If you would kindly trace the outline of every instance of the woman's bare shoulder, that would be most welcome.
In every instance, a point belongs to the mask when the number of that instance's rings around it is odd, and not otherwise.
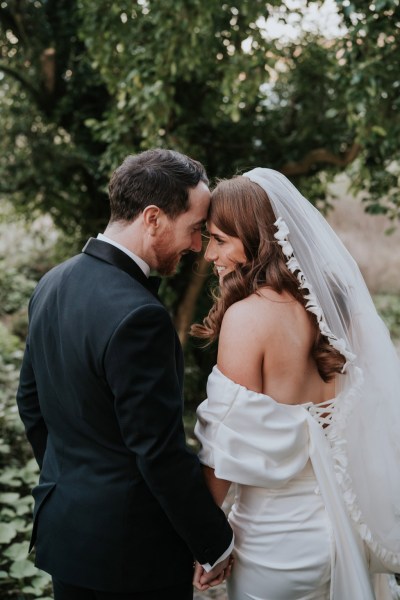
[[[299,304],[291,295],[285,292],[281,294],[269,288],[262,288],[258,293],[254,293],[230,306],[226,312],[223,318],[222,326],[240,330],[255,323],[259,326],[264,325],[267,327],[277,325],[276,319],[283,314],[298,308]]]
[[[252,356],[264,353],[268,341],[273,339],[280,330],[285,316],[282,305],[277,301],[280,297],[278,293],[276,297],[269,293],[270,299],[266,299],[263,295],[254,293],[230,306],[223,317],[219,339],[219,346],[228,354],[240,347],[243,352],[247,352]]]
[[[236,302],[229,307],[225,313],[222,321],[221,332],[228,329],[233,332],[237,331],[240,332],[257,323],[262,315],[262,311],[255,294],[254,294]]]
[[[217,363],[222,372],[233,380],[249,389],[260,392],[263,390],[263,365],[266,359],[267,355],[274,360],[286,355],[288,344],[292,343],[293,332],[296,331],[296,339],[303,326],[305,308],[287,292],[280,294],[269,288],[262,288],[255,293],[231,305],[224,315],[220,332]]]
[[[235,303],[229,307],[224,316],[221,326],[218,345],[218,354],[217,363],[219,368],[227,377],[251,390],[262,391],[262,372],[263,350],[265,343],[265,337],[262,341],[259,331],[260,327],[259,318],[253,308],[253,300],[249,297]]]

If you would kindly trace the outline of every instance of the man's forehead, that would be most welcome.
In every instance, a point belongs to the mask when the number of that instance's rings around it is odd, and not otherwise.
[[[207,188],[200,193],[189,197],[189,204],[187,214],[190,215],[190,219],[194,221],[203,222],[207,219],[210,202],[210,194]]]

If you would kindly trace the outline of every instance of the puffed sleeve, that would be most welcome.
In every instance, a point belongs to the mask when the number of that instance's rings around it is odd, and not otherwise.
[[[215,469],[215,475],[219,478],[245,485],[264,487],[280,487],[300,472],[305,466],[309,458],[309,432],[306,413],[302,407],[280,404],[264,394],[253,392],[224,376],[215,366],[207,382],[207,399],[198,406],[195,433],[202,447],[199,456],[202,463]]]

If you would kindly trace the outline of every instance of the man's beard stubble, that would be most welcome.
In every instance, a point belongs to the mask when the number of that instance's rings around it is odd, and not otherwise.
[[[176,271],[182,256],[186,252],[178,253],[171,253],[169,248],[171,244],[171,240],[166,238],[159,241],[159,242],[154,248],[156,256],[157,262],[156,270],[160,275],[167,276],[173,275]]]
[[[160,275],[167,276],[171,276],[176,272],[181,256],[175,254],[173,255],[160,257],[158,255],[158,263],[157,270]]]

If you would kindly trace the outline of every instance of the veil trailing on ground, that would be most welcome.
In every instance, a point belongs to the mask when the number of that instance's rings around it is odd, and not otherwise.
[[[328,426],[324,430],[330,443],[336,474],[348,512],[361,538],[367,546],[372,571],[400,572],[400,362],[386,327],[377,313],[367,288],[357,265],[340,240],[323,217],[282,174],[271,169],[256,168],[243,175],[264,189],[269,198],[276,217],[276,238],[285,255],[288,267],[298,278],[300,286],[306,291],[307,309],[314,313],[321,331],[346,360],[342,375],[336,377],[336,399],[332,404]]]

